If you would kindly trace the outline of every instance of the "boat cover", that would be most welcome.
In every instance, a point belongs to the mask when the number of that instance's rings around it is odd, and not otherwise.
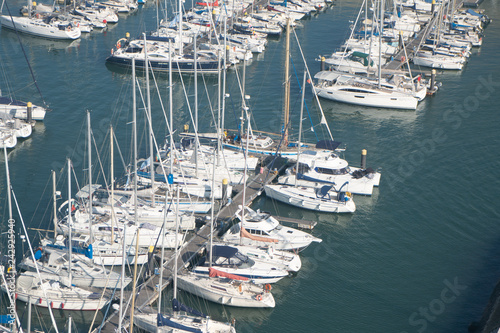
[[[191,332],[202,333],[202,330],[190,327],[177,323],[173,321],[169,318],[164,316],[159,313],[158,312],[157,319],[157,326],[159,327],[166,326],[174,328],[182,331]]]

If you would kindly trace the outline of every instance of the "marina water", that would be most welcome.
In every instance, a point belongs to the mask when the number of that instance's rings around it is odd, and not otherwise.
[[[415,112],[373,109],[320,101],[335,138],[348,146],[343,156],[354,165],[358,165],[362,148],[368,150],[368,165],[382,172],[381,186],[372,197],[355,197],[357,208],[356,214],[343,216],[303,211],[259,197],[253,206],[279,215],[319,221],[312,233],[324,240],[302,252],[303,268],[297,275],[283,280],[272,287],[278,305],[272,310],[233,309],[210,305],[181,292],[182,299],[220,320],[236,319],[237,332],[466,332],[469,324],[479,318],[500,275],[500,216],[498,203],[500,159],[500,69],[499,65],[500,8],[496,0],[485,0],[481,6],[493,20],[486,30],[483,46],[475,51],[463,71],[437,74],[443,84],[437,95],[422,101]],[[113,125],[126,165],[131,156],[131,75],[125,71],[107,67],[104,62],[115,42],[129,31],[133,37],[156,27],[155,5],[151,2],[132,16],[120,17],[120,22],[103,32],[95,32],[71,43],[21,36],[22,45],[44,97],[52,110],[42,123],[37,124],[33,135],[8,153],[13,187],[26,224],[33,228],[50,228],[50,170],[56,170],[61,180],[61,169],[67,156],[72,158],[80,184],[84,183],[85,139],[85,110],[91,110],[93,132],[105,170],[109,169],[107,141],[109,125]],[[265,53],[255,56],[246,69],[246,90],[256,129],[275,132],[280,130],[282,108],[284,39],[271,39]],[[296,32],[312,74],[319,70],[318,56],[332,53],[349,36],[349,28],[356,16],[362,1],[338,0],[337,4],[319,15],[303,20]],[[42,104],[32,82],[27,64],[15,33],[2,29],[0,36],[1,89],[4,95],[14,91],[16,98]],[[209,105],[215,108],[216,75],[198,79],[200,130],[208,130],[213,123]],[[191,118],[182,85],[193,103],[194,78],[185,76],[174,81],[175,128],[180,130]],[[303,64],[292,36],[293,73],[292,83],[292,132],[297,133],[300,98],[297,81],[302,81]],[[229,97],[226,116],[227,127],[235,128],[241,99],[234,68],[228,72]],[[161,142],[166,132],[163,114],[156,90],[151,88],[156,139]],[[308,87],[306,101],[318,137],[324,139],[312,94]],[[168,105],[168,75],[158,75],[156,80],[164,105]],[[93,314],[72,313],[80,331],[88,331]],[[47,313],[42,311],[40,320],[33,323],[31,327],[48,330],[51,326]],[[307,115],[304,122],[305,134],[311,141],[315,136]],[[13,14],[25,2],[8,2]],[[2,233],[7,229],[7,211],[3,208]],[[62,326],[68,315],[57,310],[56,315]],[[5,180],[2,175],[0,182],[2,199],[5,203]],[[144,110],[140,107],[138,116],[144,130]],[[18,241],[18,251],[27,250],[27,244]],[[119,156],[114,161],[124,170]],[[65,195],[62,179],[59,188]],[[140,145],[145,145],[144,133]]]

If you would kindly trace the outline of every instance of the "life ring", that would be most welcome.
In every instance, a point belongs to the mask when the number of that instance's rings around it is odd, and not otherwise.
[[[40,14],[37,13],[35,16],[37,19],[40,18]]]
[[[121,43],[118,41],[116,45],[116,48],[119,49],[121,48]]]
[[[256,296],[256,300],[261,301],[263,300],[261,299],[263,299],[261,294],[259,294]]]
[[[265,284],[265,288],[266,292],[270,292],[272,289],[272,288],[271,284],[267,283],[269,284]]]

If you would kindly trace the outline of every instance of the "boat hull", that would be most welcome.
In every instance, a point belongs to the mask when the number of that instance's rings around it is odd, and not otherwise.
[[[46,38],[53,39],[74,40],[80,38],[81,32],[78,28],[69,30],[65,29],[62,30],[57,27],[43,23],[41,20],[37,20],[33,21],[27,17],[12,17],[12,21],[10,16],[2,15],[0,17],[0,22],[2,26],[9,29],[16,30],[23,33],[41,37]]]

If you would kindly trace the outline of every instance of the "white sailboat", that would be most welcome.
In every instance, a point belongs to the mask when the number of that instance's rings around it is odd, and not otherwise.
[[[40,14],[36,14],[36,16],[32,16],[31,9],[31,1],[28,1],[28,16],[22,16],[0,15],[0,22],[3,27],[21,32],[22,33],[28,34],[45,38],[56,39],[63,39],[72,40],[80,38],[81,32],[79,28],[67,22],[63,22],[57,19],[57,17],[52,15],[40,16]]]

